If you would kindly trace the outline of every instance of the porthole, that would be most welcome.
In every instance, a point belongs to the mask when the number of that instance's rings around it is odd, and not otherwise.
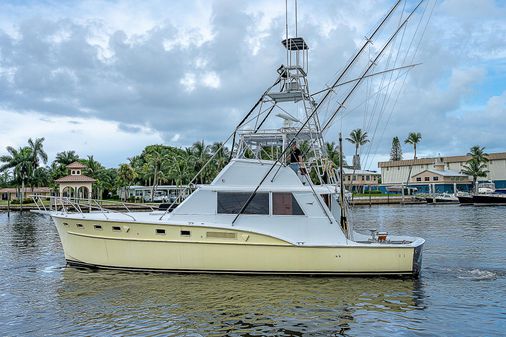
[[[84,228],[84,225],[82,224],[76,224],[77,228]]]
[[[115,231],[121,231],[121,227],[119,226],[112,226],[112,230]]]
[[[165,229],[156,229],[156,234],[161,235],[165,235],[166,233]]]
[[[102,230],[102,226],[100,225],[94,225],[95,230]]]
[[[184,236],[189,237],[191,234],[192,233],[188,230],[181,230],[180,234],[182,235],[180,236]]]

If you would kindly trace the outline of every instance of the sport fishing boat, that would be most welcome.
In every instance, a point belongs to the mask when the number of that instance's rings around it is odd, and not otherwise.
[[[406,25],[420,4],[398,22],[390,40],[378,39],[378,44],[384,43],[356,79],[346,82],[351,83],[337,108],[332,108],[326,123],[320,123],[321,113],[348,74],[351,67],[359,57],[372,54],[365,48],[377,39],[377,33],[399,8],[400,0],[390,10],[347,66],[340,73],[333,85],[321,92],[322,96],[317,102],[310,93],[307,78],[308,46],[303,38],[286,36],[282,43],[286,51],[287,63],[277,70],[278,75],[273,85],[268,88],[223,144],[231,140],[233,157],[209,185],[188,186],[193,192],[175,208],[168,207],[166,211],[137,212],[121,211],[106,209],[97,202],[59,197],[53,198],[49,209],[41,203],[38,211],[51,215],[61,240],[66,261],[71,265],[131,270],[176,272],[272,274],[323,275],[420,275],[424,238],[394,235],[375,229],[366,234],[357,233],[353,228],[343,179],[341,159],[338,170],[330,164],[323,142],[323,135],[360,83],[368,77],[393,39]],[[299,144],[304,154],[304,161],[295,166],[285,163],[294,142]],[[271,128],[279,118],[283,120],[282,128]],[[371,219],[371,228],[379,225],[375,219]],[[340,136],[340,158],[342,158],[342,141]],[[197,175],[206,170],[207,163]]]

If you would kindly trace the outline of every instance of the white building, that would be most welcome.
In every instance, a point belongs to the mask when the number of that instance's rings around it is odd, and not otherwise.
[[[352,190],[362,189],[366,186],[370,188],[378,185],[380,180],[381,174],[375,171],[352,169],[354,168],[343,168],[344,179],[344,183],[348,190]],[[338,169],[336,174],[339,174]]]
[[[472,158],[469,156],[449,156],[443,157],[422,158],[413,160],[407,160],[380,162],[377,164],[381,170],[382,185],[399,185],[409,183],[410,185],[417,184],[426,184],[430,182],[432,184],[468,184],[472,179],[465,179],[460,173],[467,161]],[[489,162],[487,163],[488,175],[481,180],[493,180],[497,188],[502,188],[506,187],[506,152],[499,153],[492,153],[488,155]],[[421,174],[422,172],[429,173],[432,171],[442,172],[442,176],[447,177],[440,181],[427,178],[427,174]]]

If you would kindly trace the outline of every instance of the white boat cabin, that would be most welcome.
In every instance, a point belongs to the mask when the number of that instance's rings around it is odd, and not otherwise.
[[[273,168],[241,215],[237,216],[259,183],[271,168],[274,162],[248,159],[233,159],[219,174],[210,185],[201,186],[171,213],[163,219],[167,221],[190,221],[190,224],[233,228],[252,231],[274,236],[298,245],[330,245],[347,242],[338,220],[340,215],[339,206],[335,197],[336,191],[335,186],[327,185],[310,186],[309,182],[303,183],[305,177],[301,180],[299,176],[289,167],[278,164]]]

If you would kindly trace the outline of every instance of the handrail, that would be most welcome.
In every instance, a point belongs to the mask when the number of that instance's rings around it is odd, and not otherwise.
[[[131,209],[127,205],[132,205],[132,203],[119,202],[113,201],[107,201],[114,205],[123,206],[127,212],[118,210],[105,208],[98,202],[103,200],[66,197],[58,196],[47,196],[33,195],[32,198],[38,210],[48,211],[44,204],[44,200],[49,200],[50,205],[52,205],[54,200],[55,211],[58,211],[58,204],[61,205],[61,213],[72,213],[70,208],[74,209],[76,213],[82,214],[84,218],[83,208],[89,208],[89,210],[97,210],[103,214],[106,219],[109,219],[106,213],[118,213],[137,221],[137,219],[131,214]],[[146,207],[153,211],[155,210],[152,205],[139,204]]]

